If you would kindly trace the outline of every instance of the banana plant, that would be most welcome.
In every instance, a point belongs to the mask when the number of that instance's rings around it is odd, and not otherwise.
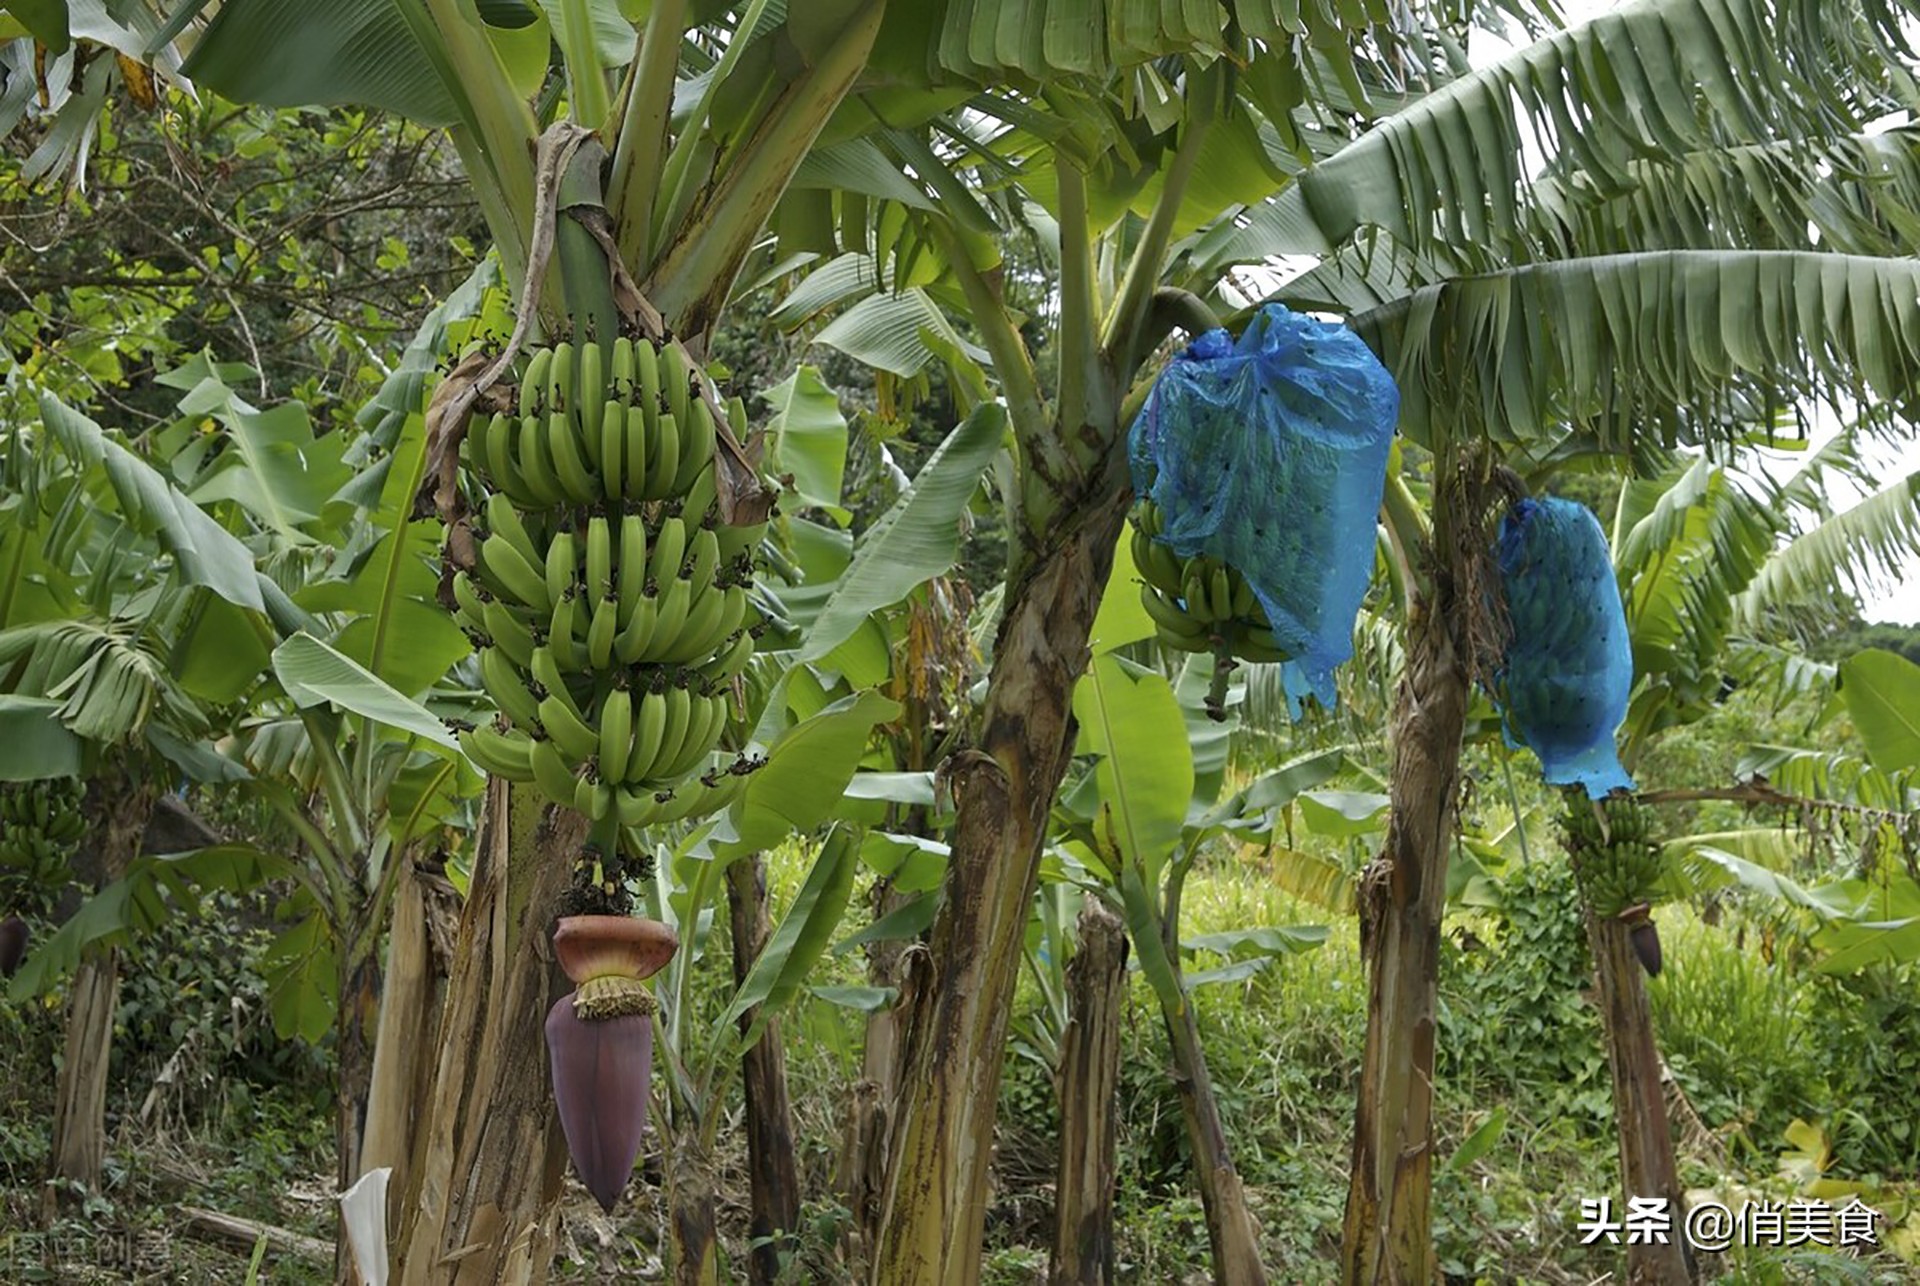
[[[1061,851],[1095,894],[1111,903],[1123,920],[1142,974],[1154,991],[1167,1032],[1210,1236],[1215,1276],[1226,1282],[1266,1281],[1256,1226],[1232,1161],[1227,1129],[1214,1099],[1198,1025],[1188,994],[1193,986],[1242,979],[1280,957],[1316,947],[1328,936],[1324,926],[1261,926],[1187,940],[1179,928],[1183,885],[1211,841],[1227,835],[1252,843],[1270,837],[1282,810],[1341,771],[1346,754],[1338,748],[1310,752],[1260,775],[1238,790],[1223,792],[1222,778],[1231,731],[1206,717],[1210,665],[1190,658],[1172,683],[1158,671],[1127,662],[1114,649],[1151,630],[1151,622],[1131,622],[1118,606],[1138,598],[1113,598],[1094,628],[1098,653],[1075,693],[1074,709],[1081,731],[1079,750],[1092,766],[1070,778],[1056,811]],[[1203,975],[1188,975],[1182,957],[1202,951],[1227,957],[1228,963]]]
[[[70,1057],[60,1073],[53,1154],[55,1176],[89,1188],[97,1186],[104,1155],[104,1084],[118,984],[116,945],[130,932],[151,927],[173,902],[191,901],[196,880],[218,887],[251,887],[266,878],[293,874],[284,863],[229,850],[168,860],[141,858],[142,840],[157,800],[183,780],[222,783],[232,778],[207,741],[230,730],[265,664],[265,651],[244,628],[249,620],[298,615],[282,593],[257,573],[249,548],[136,454],[45,390],[39,391],[40,423],[13,429],[5,445],[4,584],[0,594],[0,707],[20,737],[10,739],[0,774],[10,780],[71,776],[87,782],[86,839],[98,888],[93,900],[38,948],[11,981],[15,998],[36,993],[69,972]]]
[[[679,1280],[718,1281],[720,1276],[712,1150],[728,1101],[723,1077],[774,1030],[782,1011],[805,992],[805,977],[826,950],[841,922],[853,885],[862,840],[858,828],[836,821],[821,839],[809,872],[787,913],[749,956],[735,943],[736,981],[720,1014],[703,1014],[693,989],[709,945],[714,901],[735,866],[759,874],[759,852],[824,824],[867,753],[875,725],[899,715],[899,706],[874,691],[844,697],[790,723],[767,746],[765,765],[752,776],[735,808],[671,846],[660,845],[644,896],[650,915],[672,927],[683,945],[661,976],[657,1048],[668,1091],[659,1119],[670,1160],[668,1175],[669,1239]],[[790,1156],[761,1158],[765,1165],[794,1166]]]
[[[1316,163],[1229,233],[1187,247],[1192,282],[1209,282],[1223,265],[1299,253],[1318,263],[1276,293],[1288,305],[1340,311],[1375,346],[1402,386],[1402,431],[1433,454],[1435,484],[1446,484],[1486,441],[1520,474],[1600,453],[1656,470],[1663,450],[1681,444],[1729,444],[1770,423],[1771,411],[1803,392],[1872,388],[1889,407],[1904,408],[1917,356],[1906,315],[1916,278],[1900,241],[1915,190],[1910,142],[1869,140],[1865,124],[1898,101],[1910,42],[1891,12],[1721,0],[1659,0],[1600,15],[1439,83]],[[1343,1257],[1352,1280],[1429,1276],[1430,1059],[1413,1041],[1430,1021],[1452,825],[1410,827],[1423,799],[1452,798],[1474,654],[1459,631],[1474,605],[1434,599],[1467,568],[1430,578],[1425,570],[1481,546],[1472,490],[1435,485],[1431,536],[1407,531],[1420,582],[1393,740],[1409,773],[1395,773],[1395,816],[1385,860],[1406,875],[1377,881],[1370,951],[1374,989]],[[1710,27],[1748,33],[1708,58],[1690,33]],[[1860,45],[1824,46],[1804,33],[1838,27],[1874,34]],[[1521,140],[1536,131],[1553,142],[1546,165],[1534,169]],[[1890,183],[1866,181],[1865,156],[1885,157]],[[1581,69],[1611,67],[1599,81]]]
[[[180,418],[153,431],[152,444],[170,460],[164,474],[69,409],[48,398],[46,421],[70,446],[99,456],[113,485],[160,521],[163,544],[186,551],[178,565],[229,595],[204,591],[177,611],[164,599],[139,603],[154,628],[174,628],[182,635],[166,659],[183,686],[229,713],[223,752],[174,738],[186,774],[252,795],[284,828],[297,862],[230,844],[166,864],[139,864],[38,952],[16,986],[40,985],[75,965],[90,941],[149,922],[163,887],[179,900],[199,874],[226,888],[243,879],[293,877],[296,891],[283,905],[291,923],[265,957],[273,1019],[282,1036],[318,1041],[342,1018],[339,1151],[346,1173],[360,1149],[368,1099],[379,986],[378,951],[397,879],[480,784],[439,718],[413,699],[439,684],[469,649],[432,603],[433,578],[422,559],[431,534],[408,520],[421,457],[420,394],[449,326],[479,309],[493,270],[486,265],[427,322],[366,415],[364,435],[316,438],[297,404],[256,409],[233,390],[251,373],[199,356],[161,379],[181,391]],[[455,685],[436,699],[450,715],[471,713],[470,690]],[[205,514],[210,511],[250,529],[250,548]],[[291,598],[254,563],[305,585]]]
[[[201,0],[173,4],[167,31],[192,48],[185,70],[230,99],[283,105],[346,102],[395,110],[409,119],[447,131],[487,221],[512,297],[521,301],[510,342],[553,340],[573,325],[610,338],[617,310],[696,360],[765,223],[799,176],[803,158],[854,86],[882,24],[881,0],[790,7],[756,3],[739,10],[672,0],[637,13],[607,0],[572,0],[556,7],[511,1],[410,6],[367,0],[318,8],[285,0],[234,0],[208,15]],[[560,1172],[524,1165],[525,1139],[550,1137],[548,1104],[535,1086],[526,1095],[494,1095],[508,1067],[538,1062],[538,1007],[490,1003],[484,988],[499,975],[536,987],[554,901],[564,887],[582,828],[572,808],[557,811],[558,830],[493,816],[493,808],[536,812],[540,797],[530,790],[499,791],[487,814],[502,832],[512,832],[515,868],[539,872],[532,882],[511,882],[492,863],[479,863],[466,913],[514,926],[508,933],[484,936],[472,960],[459,962],[447,1009],[448,1046],[466,1052],[440,1062],[435,1102],[467,1105],[428,1126],[420,1176],[408,1182],[397,1273],[408,1280],[456,1249],[485,1246],[484,1260],[467,1258],[465,1270],[485,1276],[544,1275]],[[537,157],[574,157],[560,186]],[[432,1195],[455,1190],[488,1194],[453,1209]],[[504,1212],[500,1222],[473,1225],[483,1209]],[[558,75],[549,76],[550,50],[560,48]],[[531,1241],[516,1243],[517,1229],[536,1229]]]
[[[10,133],[23,118],[45,123],[44,134],[19,168],[19,181],[30,186],[52,178],[66,189],[85,192],[87,166],[98,138],[102,113],[116,84],[135,108],[153,111],[170,88],[192,93],[192,86],[182,73],[182,53],[162,31],[160,18],[148,3],[108,4],[93,0],[30,0],[0,9],[0,68],[4,68],[4,91],[0,93],[0,136]]]

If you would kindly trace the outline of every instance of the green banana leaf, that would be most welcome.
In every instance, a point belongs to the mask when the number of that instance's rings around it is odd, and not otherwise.
[[[773,846],[791,834],[809,832],[831,813],[864,754],[874,725],[900,716],[899,704],[872,690],[838,700],[813,716],[789,727],[769,749],[766,764],[751,776],[741,798],[717,824],[708,840],[713,853],[723,861]]]
[[[996,404],[984,404],[955,428],[885,514],[857,541],[852,560],[797,653],[798,661],[819,661],[852,636],[871,613],[901,600],[915,587],[951,568],[959,550],[959,521],[986,468],[1001,448],[1006,429],[1005,411]]]
[[[438,717],[340,652],[312,635],[298,634],[282,643],[273,653],[273,670],[291,699],[302,708],[325,704],[374,721],[398,732],[416,737],[454,757],[463,758],[454,737]]]
[[[1879,649],[1865,649],[1852,656],[1840,666],[1841,694],[1874,768],[1890,775],[1920,768],[1920,666],[1895,653]]]
[[[742,1048],[751,1047],[771,1020],[798,994],[808,973],[826,950],[853,890],[859,844],[858,833],[842,824],[835,824],[823,842],[804,884],[712,1031],[713,1047],[720,1048],[734,1033],[739,1019],[749,1011],[755,1011],[753,1023],[741,1039]]]
[[[63,702],[14,694],[0,694],[0,781],[24,781],[77,776],[81,773],[84,742],[56,717]]]
[[[176,562],[185,582],[207,587],[234,605],[258,611],[268,610],[252,555],[243,544],[144,460],[108,437],[98,424],[45,391],[38,400],[44,424],[65,451],[86,466],[101,465],[123,511],[141,532],[157,536]]]
[[[793,492],[803,506],[825,510],[841,528],[851,523],[851,513],[840,504],[848,441],[847,424],[839,409],[837,394],[827,386],[816,367],[802,365],[789,378],[765,394],[774,412],[768,428],[768,468],[776,475],[791,474]]]

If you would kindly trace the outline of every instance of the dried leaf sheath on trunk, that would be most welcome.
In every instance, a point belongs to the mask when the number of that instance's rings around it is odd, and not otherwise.
[[[969,1283],[976,1280],[1001,1065],[1014,985],[1049,812],[1073,750],[1072,691],[1089,660],[1088,638],[1120,532],[1126,494],[1116,481],[1109,495],[1064,514],[1054,539],[1010,590],[996,647],[978,748],[956,756],[946,771],[959,805],[943,909],[933,929],[930,955],[939,970],[937,987],[919,986],[886,1196],[886,1214],[871,1271],[874,1283]]]
[[[1078,918],[1078,947],[1066,970],[1070,1012],[1063,1036],[1057,1076],[1061,1115],[1054,1240],[1049,1275],[1050,1286],[1105,1286],[1115,1280],[1114,1189],[1117,1177],[1117,1096],[1121,1049],[1121,1023],[1127,995],[1127,941],[1121,919],[1095,897],[1088,898]]]
[[[469,896],[464,909],[442,1023],[443,1038],[424,1139],[404,1200],[406,1222],[395,1244],[395,1281],[403,1283],[520,1283],[544,1281],[551,1258],[554,1222],[566,1157],[560,1130],[551,1128],[553,1112],[542,1025],[558,978],[548,942],[556,899],[567,883],[572,858],[585,838],[586,820],[571,811],[541,808],[533,791],[490,781]]]
[[[749,1167],[751,1219],[748,1276],[754,1286],[771,1286],[779,1276],[782,1252],[799,1223],[801,1193],[797,1171],[780,1021],[771,1018],[757,1041],[742,1057],[742,1072]],[[735,860],[727,872],[735,984],[744,984],[770,933],[764,858],[757,854]],[[750,1010],[738,1019],[741,1033],[751,1030],[757,1011]]]
[[[1421,584],[1408,605],[1406,657],[1392,715],[1391,817],[1382,851],[1365,873],[1358,891],[1362,952],[1369,974],[1368,1026],[1357,1101],[1351,1177],[1343,1231],[1343,1280],[1349,1283],[1425,1283],[1436,1275],[1430,1232],[1433,1067],[1441,923],[1445,910],[1447,861],[1456,823],[1461,739],[1471,683],[1498,663],[1507,630],[1504,614],[1487,594],[1498,572],[1492,564],[1492,531],[1499,505],[1521,493],[1516,477],[1477,452],[1460,459],[1449,452],[1436,459],[1432,536],[1418,559]]]
[[[1661,1064],[1641,965],[1632,948],[1629,928],[1617,917],[1600,917],[1583,905],[1582,912],[1594,965],[1595,985],[1611,1075],[1624,1196],[1665,1198],[1677,1231],[1685,1208],[1685,1192],[1679,1182],[1661,1075]],[[1695,1279],[1695,1268],[1685,1236],[1675,1236],[1665,1245],[1645,1241],[1627,1247],[1627,1280],[1637,1286],[1685,1286]]]

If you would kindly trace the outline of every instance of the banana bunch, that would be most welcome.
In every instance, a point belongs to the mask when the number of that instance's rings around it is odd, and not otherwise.
[[[457,618],[476,647],[484,684],[501,718],[460,734],[466,753],[489,773],[534,784],[556,802],[628,829],[717,812],[736,796],[751,765],[715,759],[715,748],[727,724],[734,679],[748,663],[760,623],[749,601],[754,552],[765,526],[733,527],[719,522],[715,419],[681,350],[623,336],[609,345],[563,343],[531,353],[519,383],[517,416],[498,413],[471,430],[463,451],[488,493],[479,508],[475,566],[455,571],[452,583]],[[745,433],[745,405],[735,398],[728,412],[733,432]]]
[[[1165,524],[1159,506],[1150,499],[1138,500],[1130,515],[1133,560],[1142,577],[1141,598],[1163,645],[1182,651],[1207,652],[1252,662],[1280,662],[1291,656],[1274,635],[1249,582],[1233,567],[1206,555],[1184,558],[1158,538]]]
[[[1627,793],[1612,794],[1595,806],[1580,792],[1571,793],[1563,819],[1566,841],[1582,891],[1595,913],[1603,918],[1617,917],[1629,909],[1654,902],[1662,870],[1662,850],[1655,837],[1647,810]]]
[[[52,887],[66,883],[69,859],[84,831],[83,790],[77,779],[66,779],[0,784],[0,868],[7,868],[32,887]]]

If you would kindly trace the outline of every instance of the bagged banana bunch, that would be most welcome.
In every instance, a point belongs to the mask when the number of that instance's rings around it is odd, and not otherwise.
[[[1374,567],[1376,522],[1400,400],[1393,378],[1353,332],[1268,304],[1234,343],[1223,330],[1203,335],[1163,370],[1128,437],[1135,496],[1133,551],[1143,578],[1142,600],[1168,646],[1218,655],[1222,677],[1234,659],[1283,663],[1283,680],[1291,705],[1310,693],[1327,706],[1334,704],[1333,670],[1352,653],[1352,630]]]
[[[753,553],[766,527],[723,525],[719,519],[715,415],[681,349],[623,336],[609,345],[565,342],[532,351],[520,369],[516,411],[473,420],[463,446],[467,465],[488,491],[478,511],[476,565],[452,579],[459,620],[475,644],[485,688],[502,713],[499,721],[460,734],[469,757],[491,774],[536,785],[549,799],[587,814],[599,829],[634,828],[715,813],[737,796],[752,763],[715,749],[727,722],[732,683],[752,655],[757,617],[749,605]],[[735,398],[725,413],[736,436],[746,433],[744,406]]]
[[[1618,760],[1613,736],[1626,714],[1633,678],[1631,643],[1605,534],[1593,514],[1578,502],[1550,497],[1517,501],[1502,520],[1495,548],[1513,635],[1494,686],[1509,744],[1531,748],[1541,762],[1545,782],[1556,785],[1581,785],[1593,799],[1634,785]]]

